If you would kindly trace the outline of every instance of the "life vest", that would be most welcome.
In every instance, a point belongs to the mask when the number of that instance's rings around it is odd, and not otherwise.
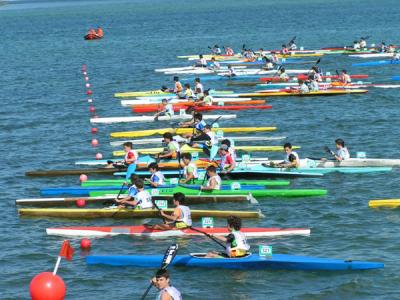
[[[178,207],[180,210],[181,211],[181,215],[179,219],[177,219],[177,222],[182,222],[188,226],[185,227],[189,227],[192,226],[191,212],[189,207],[184,205],[179,205]]]
[[[229,234],[233,236],[232,240],[226,243],[226,253],[229,257],[244,256],[250,248],[245,237],[243,233],[239,231],[233,231]]]
[[[221,183],[222,181],[220,176],[219,175],[215,175],[215,176],[210,177],[208,181],[207,186],[210,186],[211,184],[212,179],[214,179],[216,183],[215,188],[214,186],[214,190],[220,190],[221,188]]]

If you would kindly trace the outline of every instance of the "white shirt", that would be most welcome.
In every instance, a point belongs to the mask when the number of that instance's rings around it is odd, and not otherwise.
[[[345,147],[337,150],[336,151],[335,155],[341,158],[343,159],[341,160],[346,160],[350,158],[350,154],[347,148]]]
[[[142,209],[150,209],[153,207],[152,198],[148,191],[144,190],[139,192],[134,196],[135,201],[139,201],[138,202],[137,206]]]
[[[157,184],[162,185],[165,183],[165,178],[163,174],[162,175],[161,171],[156,171],[158,172],[153,173],[151,176],[150,180],[155,183],[159,183]]]
[[[232,231],[231,234],[233,234],[235,239],[233,243],[236,245],[233,248],[231,244],[232,243],[226,243],[226,251],[227,255],[231,255],[231,250],[234,249],[239,249],[247,251],[250,249],[250,246],[249,246],[245,237],[243,233],[239,231]]]
[[[181,300],[183,299],[180,292],[174,287],[172,285],[161,290],[157,299],[158,300],[160,300],[161,299],[163,294],[166,293],[167,293],[171,296],[173,300]]]
[[[319,86],[317,81],[316,80],[312,80],[310,84],[311,91],[319,91]]]
[[[290,152],[292,153],[286,154],[286,155],[284,159],[285,164],[286,163],[290,163],[289,158],[290,154],[293,154],[295,156],[297,164],[300,165],[300,161],[299,156],[295,151]]]
[[[353,49],[358,50],[360,49],[360,43],[354,43],[353,48]]]
[[[199,82],[197,82],[195,86],[195,91],[199,93],[203,93],[204,89],[202,84]]]
[[[216,133],[212,131],[210,131],[206,133],[210,138],[210,140],[211,146],[219,144],[218,143],[218,138],[216,137]]]
[[[361,42],[360,40],[360,46],[361,48],[365,48],[367,45],[366,41],[362,40]]]
[[[173,105],[170,103],[166,105],[165,108],[165,113],[166,113],[172,116],[173,114],[174,116],[174,112]]]
[[[219,175],[217,175],[210,177],[210,179],[208,181],[207,185],[208,187],[212,185],[211,184],[212,179],[214,179],[216,183],[215,188],[214,186],[214,190],[220,190],[221,188],[221,181],[222,181]]]
[[[180,205],[177,207],[180,209],[181,213],[181,218],[176,221],[184,222],[187,226],[192,226],[191,212],[189,207],[188,206]]]
[[[304,83],[300,86],[300,91],[303,93],[309,93],[310,91],[308,86]]]
[[[203,66],[206,66],[207,64],[207,60],[204,58],[203,58],[199,60],[199,64]]]

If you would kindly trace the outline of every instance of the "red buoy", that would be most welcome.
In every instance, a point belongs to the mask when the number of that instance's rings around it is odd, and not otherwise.
[[[87,175],[83,174],[81,174],[79,178],[80,180],[80,182],[84,182],[88,180],[88,179]]]
[[[89,77],[87,76],[86,75],[84,79],[86,80],[84,81],[89,81]]]
[[[91,133],[94,134],[98,133],[98,128],[93,127],[92,129],[91,127]]]
[[[101,153],[97,153],[95,157],[97,161],[98,160],[100,160],[104,157],[103,156]]]
[[[66,293],[66,287],[64,282],[61,277],[50,272],[42,272],[33,278],[30,284],[30,294],[32,300],[64,300]]]
[[[92,91],[91,90],[87,90],[86,94],[87,92],[87,95],[91,95],[92,93]]]
[[[90,106],[89,109],[90,112],[93,113],[95,112],[95,107],[94,106]]]
[[[85,207],[86,205],[86,201],[83,199],[80,199],[76,200],[76,206],[79,208]]]
[[[91,243],[90,239],[86,238],[83,238],[81,241],[80,246],[82,250],[87,250],[91,248]]]

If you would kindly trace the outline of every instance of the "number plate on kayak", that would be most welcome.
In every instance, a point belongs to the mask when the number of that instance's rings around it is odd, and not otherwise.
[[[158,189],[151,189],[151,196],[159,196],[160,193]]]
[[[272,246],[263,245],[259,245],[259,256],[262,257],[272,257]]]
[[[179,183],[179,179],[177,178],[171,178],[170,180],[170,184],[173,185],[177,185]]]
[[[241,189],[241,184],[238,182],[232,182],[231,185],[231,190],[237,190]]]
[[[168,204],[167,200],[155,200],[156,205],[161,209],[166,209],[168,208]]]
[[[213,228],[214,226],[214,219],[211,217],[203,217],[202,220],[202,227],[205,228]]]

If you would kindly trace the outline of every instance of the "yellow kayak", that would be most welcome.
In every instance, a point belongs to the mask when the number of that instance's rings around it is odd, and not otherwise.
[[[400,207],[400,199],[387,199],[383,200],[373,200],[369,201],[369,207],[374,208],[396,208]]]
[[[252,152],[261,151],[284,151],[283,147],[281,146],[237,146],[234,148],[238,151]],[[158,148],[136,149],[135,149],[138,153],[145,154],[155,154],[160,153],[164,151],[164,148],[160,147]],[[188,153],[201,152],[202,150],[198,148],[194,148],[189,146],[190,145],[185,145],[181,147],[181,153]],[[112,156],[124,156],[126,152],[122,151],[114,151]],[[297,146],[293,146],[293,149],[298,149],[301,147]]]
[[[178,135],[182,134],[191,133],[193,132],[193,128],[164,128],[160,129],[156,129],[144,130],[134,131],[118,132],[114,132],[110,134],[111,138],[121,138],[142,137],[146,136],[157,135],[155,134],[161,135],[167,132]],[[231,127],[229,128],[214,128],[211,130],[216,131],[220,130],[225,133],[240,132],[254,132],[271,131],[275,131],[278,127]]]
[[[240,94],[239,97],[275,97],[279,96],[281,97],[294,96],[301,97],[324,96],[333,96],[351,94],[358,94],[367,93],[368,91],[369,90],[359,89],[338,89],[336,90],[327,90],[313,91],[306,93],[300,93],[302,92],[296,90],[292,90],[277,92],[250,93]]]

